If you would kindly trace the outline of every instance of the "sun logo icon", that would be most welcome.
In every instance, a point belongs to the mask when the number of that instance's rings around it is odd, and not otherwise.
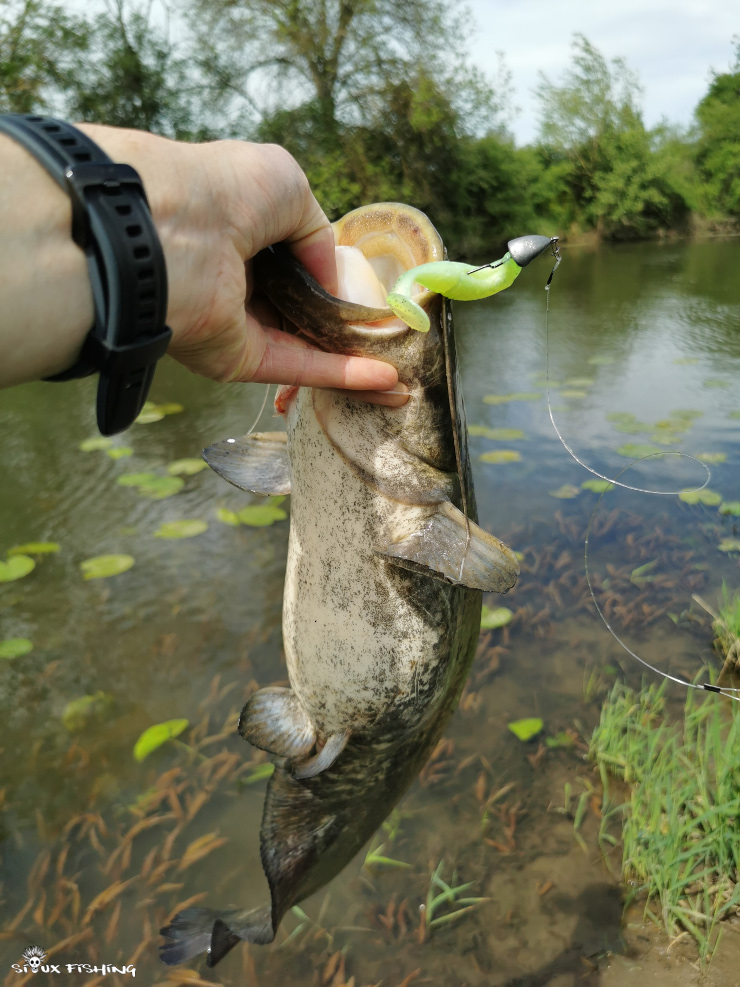
[[[25,950],[22,956],[34,974],[38,972],[42,964],[46,957],[46,954],[44,950],[37,946],[32,946]]]

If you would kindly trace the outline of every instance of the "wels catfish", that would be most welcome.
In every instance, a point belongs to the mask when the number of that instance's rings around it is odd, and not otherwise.
[[[261,831],[261,860],[270,887],[271,903],[251,910],[186,908],[163,931],[162,960],[172,965],[205,951],[211,968],[239,941],[271,943],[286,911],[334,878],[366,843],[416,777],[446,727],[467,678],[479,633],[482,591],[507,592],[520,572],[514,552],[477,524],[450,307],[445,298],[413,283],[412,268],[444,262],[445,250],[438,234],[424,213],[404,205],[387,203],[356,209],[334,225],[342,299],[326,293],[281,245],[268,249],[255,258],[255,279],[292,327],[329,352],[378,357],[394,365],[412,395],[403,408],[376,407],[353,398],[352,393],[312,388],[282,388],[275,403],[287,421],[287,433],[258,433],[212,445],[203,456],[218,473],[240,488],[262,494],[293,493],[283,615],[283,632],[290,688],[265,687],[250,698],[242,713],[238,730],[248,742],[276,756],[276,766],[267,788]],[[388,305],[387,296],[396,281],[405,288],[428,331],[411,329]],[[551,243],[546,237],[510,242],[517,272]]]

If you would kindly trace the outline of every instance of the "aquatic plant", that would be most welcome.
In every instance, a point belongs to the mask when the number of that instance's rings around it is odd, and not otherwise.
[[[459,897],[475,883],[470,881],[454,887],[446,883],[441,876],[444,865],[444,859],[439,862],[431,875],[426,900],[419,906],[420,916],[419,938],[422,943],[428,936],[430,930],[458,919],[491,899],[484,897]],[[451,911],[447,910],[442,913],[442,909],[453,905],[460,906]],[[453,885],[457,878],[457,871],[453,870],[452,878]]]
[[[682,724],[673,722],[665,711],[665,683],[636,692],[618,681],[603,707],[600,722],[593,734],[588,754],[599,767],[603,788],[600,841],[615,842],[607,827],[616,815],[622,815],[622,876],[633,887],[629,900],[645,896],[645,917],[662,926],[671,938],[687,933],[696,942],[702,963],[710,960],[719,939],[718,922],[740,911],[740,842],[737,838],[737,821],[740,816],[740,711],[734,703],[728,707],[715,694],[699,701],[693,689],[688,692]],[[623,805],[612,805],[611,774],[630,785],[629,801]]]

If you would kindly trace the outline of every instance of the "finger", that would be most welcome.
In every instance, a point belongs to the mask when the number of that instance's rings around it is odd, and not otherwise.
[[[399,375],[392,365],[377,360],[326,353],[301,340],[274,329],[264,328],[266,344],[261,361],[255,370],[235,379],[331,388],[341,388],[360,391],[386,391],[397,388]]]
[[[291,252],[318,282],[332,295],[336,295],[338,288],[338,284],[334,236],[333,231],[324,216],[326,225],[305,236],[293,241],[289,240]]]
[[[385,391],[352,391],[352,398],[364,401],[371,404],[394,408],[401,407],[407,403],[409,399],[409,391],[405,384],[399,382],[394,389]]]

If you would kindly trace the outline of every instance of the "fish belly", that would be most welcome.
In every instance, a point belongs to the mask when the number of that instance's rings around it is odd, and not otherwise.
[[[353,472],[327,438],[316,417],[310,388],[302,388],[291,403],[287,419],[292,488],[291,521],[283,611],[283,634],[290,683],[321,736],[346,730],[361,731],[383,719],[400,728],[413,728],[445,686],[445,659],[449,654],[450,602],[454,588],[439,580],[401,570],[375,554],[388,532],[424,513],[424,508],[397,503],[374,491]]]

